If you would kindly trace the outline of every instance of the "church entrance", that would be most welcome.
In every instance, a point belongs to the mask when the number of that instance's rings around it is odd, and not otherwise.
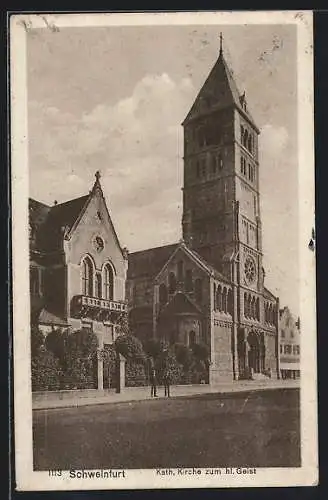
[[[248,363],[249,369],[256,373],[263,373],[265,368],[265,353],[264,334],[252,331],[248,335],[247,339],[248,345]]]
[[[244,328],[239,328],[237,335],[238,367],[239,377],[240,379],[249,378],[251,372],[254,373],[264,373],[265,369],[265,344],[263,332],[257,332],[253,330],[250,331],[247,336]]]

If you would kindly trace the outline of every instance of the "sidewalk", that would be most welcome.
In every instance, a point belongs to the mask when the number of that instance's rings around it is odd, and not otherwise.
[[[55,399],[53,394],[49,393],[49,397],[42,400],[33,401],[32,406],[33,410],[40,410],[60,408],[69,408],[90,405],[106,404],[124,402],[142,401],[152,399],[150,396],[150,387],[139,387],[137,388],[125,388],[123,392],[118,394],[112,390],[104,391],[99,394],[96,390],[92,396],[74,395],[73,394],[71,399]],[[205,385],[175,386],[171,386],[171,398],[193,396],[205,394],[225,394],[252,391],[256,391],[287,388],[300,388],[300,380],[262,380],[260,381],[245,381],[227,382],[213,386]],[[164,388],[160,386],[158,389],[158,399],[164,398]]]

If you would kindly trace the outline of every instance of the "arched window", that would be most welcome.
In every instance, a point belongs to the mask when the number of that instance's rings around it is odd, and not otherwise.
[[[214,282],[213,287],[213,303],[214,309],[215,311],[217,307],[216,300],[216,286]]]
[[[222,302],[222,307],[224,312],[227,313],[227,290],[225,287],[223,290],[222,300],[223,304]]]
[[[185,291],[189,292],[193,291],[193,284],[192,275],[192,271],[191,269],[187,269],[185,275]]]
[[[248,139],[248,132],[246,129],[244,132],[244,137],[243,146],[246,147],[247,147]]]
[[[189,346],[192,346],[194,343],[195,345],[196,337],[195,331],[190,331],[189,334]]]
[[[259,322],[260,318],[260,313],[259,302],[259,298],[257,298],[256,301],[256,318]]]
[[[217,309],[220,311],[222,311],[222,289],[220,284],[217,289]]]
[[[251,317],[252,317],[252,301],[250,293],[248,296],[248,316]]]
[[[95,286],[95,296],[98,298],[102,298],[102,278],[100,273],[96,273]]]
[[[183,270],[184,265],[183,261],[179,261],[177,267],[177,278],[179,282],[182,282],[183,280],[184,268]]]
[[[169,293],[174,293],[176,290],[176,278],[174,273],[172,271],[169,275]]]
[[[251,153],[252,151],[252,138],[250,134],[248,138],[247,148]]]
[[[94,295],[93,294],[93,266],[90,258],[86,256],[83,260],[82,265],[82,291],[83,295],[90,296]]]
[[[159,301],[162,305],[167,303],[168,299],[168,294],[166,285],[163,283],[162,283],[159,288]]]
[[[113,300],[114,294],[114,278],[112,269],[110,265],[106,263],[104,270],[104,287],[105,299],[108,300]]]
[[[251,315],[254,320],[256,317],[256,310],[255,301],[255,297],[253,297],[252,300],[252,304],[251,308],[252,312],[252,315]]]
[[[203,286],[202,279],[198,278],[195,282],[195,297],[196,301],[201,303],[202,301],[203,290]]]
[[[228,292],[228,312],[231,316],[233,313],[233,299],[232,292],[230,289]]]
[[[248,313],[247,306],[248,302],[247,301],[247,295],[248,294],[244,293],[244,316],[247,317],[248,317]]]

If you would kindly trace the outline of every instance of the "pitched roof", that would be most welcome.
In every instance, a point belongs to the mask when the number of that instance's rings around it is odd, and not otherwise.
[[[47,216],[48,213],[51,208],[51,207],[45,204],[31,198],[29,200],[29,217],[30,223],[32,223],[38,225],[42,224]]]
[[[226,62],[222,51],[219,56],[203,85],[196,98],[193,105],[183,123],[184,124],[202,114],[204,114],[230,106],[235,105],[241,113],[252,125],[256,129],[259,134],[259,131],[254,120],[249,111],[244,109],[241,102],[243,97],[239,91],[233,76]],[[203,106],[207,102],[211,103],[207,106]]]
[[[264,297],[268,298],[268,299],[276,301],[274,300],[276,300],[276,296],[270,291],[265,287],[264,286],[263,293]]]
[[[208,270],[216,279],[219,279],[225,281],[230,281],[222,274],[213,266],[206,260],[197,252],[196,251],[191,249],[185,245],[185,246],[189,252],[195,256]]]
[[[84,195],[84,196],[74,199],[68,201],[60,204],[54,205],[51,209],[49,213],[48,220],[54,227],[61,227],[65,226],[71,229],[71,228],[81,212],[89,197],[89,195]]]
[[[151,278],[155,277],[165,264],[169,258],[178,246],[178,243],[163,246],[140,251],[131,253],[129,253],[128,260],[128,266],[127,279],[131,279],[139,277],[147,277]]]
[[[33,236],[30,242],[32,248],[42,251],[56,250],[60,248],[61,242],[63,237],[64,229],[68,230],[72,228],[88,199],[90,195],[86,195],[81,197],[50,207],[33,199],[29,199],[29,210],[30,224],[33,225],[36,232]]]
[[[57,326],[69,326],[69,325],[66,320],[48,311],[47,309],[43,308],[40,313],[39,316],[38,320],[40,324],[46,325]]]

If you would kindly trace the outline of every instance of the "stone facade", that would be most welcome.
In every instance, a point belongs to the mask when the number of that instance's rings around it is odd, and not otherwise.
[[[73,330],[84,328],[91,329],[97,336],[100,351],[104,346],[112,344],[120,330],[120,321],[122,316],[128,312],[125,300],[125,285],[128,262],[126,251],[121,248],[106,205],[99,179],[98,173],[95,184],[88,195],[51,207],[30,199],[30,275],[31,297],[31,320],[46,334],[53,329],[66,328]],[[102,361],[99,355],[98,364],[98,388],[102,387]]]
[[[279,369],[281,378],[300,378],[300,319],[295,320],[288,307],[285,307],[279,311]]]
[[[221,50],[220,55],[183,123],[184,131],[184,168],[182,240],[179,244],[130,254],[128,276],[127,283],[132,323],[138,336],[142,338],[153,336],[188,343],[190,335],[207,343],[211,353],[210,381],[278,375],[278,322],[279,300],[264,285],[259,180],[258,139],[259,131],[249,111],[244,94],[240,94]],[[139,272],[139,264],[145,258],[149,264]],[[166,247],[167,251],[166,259],[156,259]]]

